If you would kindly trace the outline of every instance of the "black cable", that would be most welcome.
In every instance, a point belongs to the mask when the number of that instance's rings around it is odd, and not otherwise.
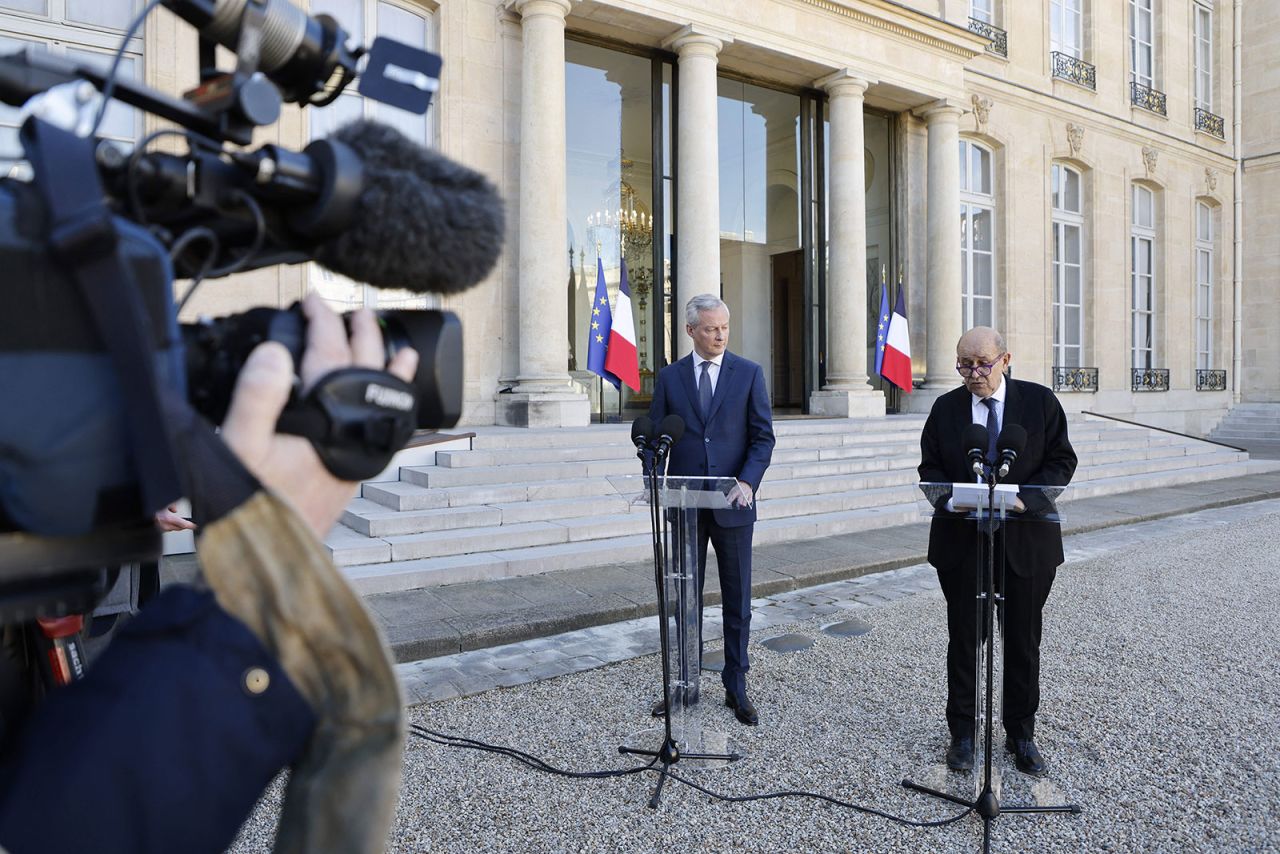
[[[509,757],[537,770],[573,778],[610,778],[631,775],[647,771],[662,772],[657,766],[657,756],[646,765],[625,769],[584,772],[576,772],[559,769],[532,755],[510,747],[490,744],[473,739],[440,733],[415,724],[410,726],[411,734],[441,746],[473,749]],[[952,817],[934,821],[915,821],[861,805],[818,793],[799,790],[783,790],[752,795],[734,796],[715,792],[676,774],[668,767],[664,773],[672,779],[720,801],[735,803],[795,797],[814,799],[866,814],[876,816],[904,826],[924,828],[945,826],[959,821],[973,812],[974,808],[970,807]]]
[[[220,242],[216,233],[204,226],[197,226],[185,231],[174,243],[169,251],[171,262],[175,263],[191,244],[199,240],[208,241],[211,247],[200,267],[191,278],[191,285],[177,306],[177,311],[180,313],[192,297],[201,283],[209,274],[220,251]]]
[[[600,779],[627,776],[653,770],[657,761],[656,757],[645,765],[628,768],[580,772],[557,768],[537,757],[514,748],[498,745],[493,745],[473,739],[440,733],[418,725],[411,725],[410,730],[413,735],[436,744],[444,746],[474,749],[506,756],[541,771],[571,778],[584,779]]]
[[[120,65],[128,43],[135,35],[138,29],[153,10],[160,4],[163,0],[152,0],[136,15],[116,51],[104,86],[101,91],[102,99],[89,135],[91,137],[96,135],[103,120],[114,91]]]
[[[917,821],[908,819],[858,804],[819,793],[797,790],[782,790],[760,794],[736,796],[718,793],[680,776],[668,769],[667,776],[674,780],[692,788],[717,800],[733,803],[737,803],[793,797],[814,799],[867,814],[879,817],[904,826],[924,828],[945,826],[959,821],[974,811],[973,807],[967,808],[956,815],[948,818],[934,821]]]
[[[265,217],[259,204],[250,194],[242,190],[237,189],[230,193],[231,198],[244,204],[250,211],[254,217],[256,229],[254,241],[247,251],[236,261],[228,265],[208,272],[208,277],[222,277],[242,270],[258,253],[264,245],[267,234],[267,228]]]

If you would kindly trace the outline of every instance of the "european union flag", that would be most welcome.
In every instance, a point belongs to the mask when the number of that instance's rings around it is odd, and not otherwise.
[[[888,300],[886,284],[882,270],[880,311],[877,328],[874,373],[875,377],[881,375],[888,332],[891,317]]]
[[[605,364],[612,326],[612,314],[610,308],[602,260],[598,256],[597,263],[597,284],[593,298],[590,318],[589,341],[587,364],[588,369],[608,381],[620,390],[620,380],[605,369]]]

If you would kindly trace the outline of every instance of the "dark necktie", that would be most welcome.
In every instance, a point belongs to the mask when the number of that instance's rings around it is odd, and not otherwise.
[[[999,425],[996,412],[996,402],[994,398],[989,397],[982,400],[988,411],[986,425],[988,433],[987,459],[990,464],[994,464],[996,460],[997,441],[999,433]]]
[[[701,361],[701,372],[698,384],[698,392],[700,409],[704,420],[709,416],[712,398],[712,388],[709,373],[709,369],[712,363],[707,360]]]

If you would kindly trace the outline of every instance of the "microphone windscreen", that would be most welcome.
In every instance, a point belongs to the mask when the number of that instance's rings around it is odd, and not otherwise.
[[[1002,452],[1009,449],[1016,454],[1021,454],[1025,447],[1027,439],[1027,432],[1022,426],[1015,424],[1009,424],[1004,426],[997,440],[997,450]]]
[[[646,415],[642,415],[633,422],[631,430],[631,438],[634,444],[638,446],[649,441],[653,438],[654,430],[654,426],[651,418]]]
[[[682,436],[685,429],[685,423],[681,417],[672,413],[663,418],[658,429],[659,434],[669,436],[673,445],[679,441]]]
[[[350,226],[324,242],[314,251],[317,263],[354,280],[376,286],[444,294],[459,292],[483,280],[493,268],[502,250],[505,217],[503,201],[495,186],[485,176],[416,143],[389,125],[363,120],[344,125],[332,137],[353,149],[363,164],[363,185]]]
[[[987,428],[980,424],[974,423],[970,423],[965,429],[962,435],[962,447],[967,452],[974,449],[979,449],[985,454],[988,446],[989,436]]]

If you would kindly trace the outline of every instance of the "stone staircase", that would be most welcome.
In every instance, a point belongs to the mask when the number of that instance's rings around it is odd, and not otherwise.
[[[1210,439],[1231,445],[1245,447],[1256,453],[1269,452],[1273,456],[1280,456],[1280,403],[1242,403],[1233,406],[1226,416],[1209,435]]]
[[[401,467],[399,480],[364,485],[325,544],[360,593],[371,594],[644,560],[651,555],[648,508],[632,505],[610,485],[609,475],[639,474],[627,424],[547,431],[478,427],[470,450],[436,452],[434,465]],[[755,543],[776,543],[904,524],[920,519],[915,482],[923,415],[904,415],[873,419],[801,419],[776,421],[777,446],[759,496]],[[1071,416],[1071,437],[1080,459],[1072,497],[1079,498],[1241,475],[1251,470],[1248,455],[1202,441],[1088,416]]]

